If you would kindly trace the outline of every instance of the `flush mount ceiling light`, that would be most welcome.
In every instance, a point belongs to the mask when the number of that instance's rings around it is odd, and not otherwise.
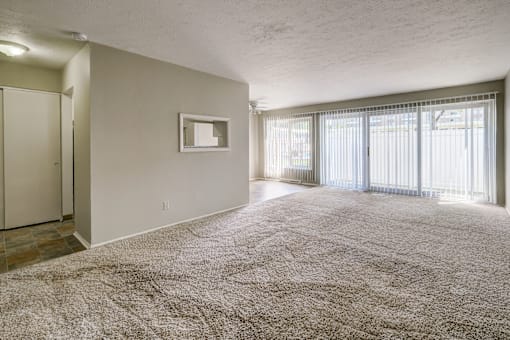
[[[29,49],[29,48],[23,45],[8,41],[1,41],[0,39],[0,53],[1,53],[9,57],[21,56],[22,55],[26,53]]]

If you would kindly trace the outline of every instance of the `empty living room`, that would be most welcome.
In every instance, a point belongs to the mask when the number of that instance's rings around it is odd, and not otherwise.
[[[510,339],[510,0],[145,0],[0,0],[0,339]]]

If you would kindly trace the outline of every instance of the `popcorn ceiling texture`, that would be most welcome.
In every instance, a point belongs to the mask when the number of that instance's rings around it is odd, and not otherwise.
[[[392,338],[510,338],[510,221],[504,209],[496,206],[464,204],[401,196],[392,197],[327,188],[315,188],[281,198],[169,228],[0,275],[0,339],[51,338],[250,338],[358,338],[369,339]]]
[[[510,45],[510,0],[414,0],[372,0],[366,1],[348,0],[213,0],[139,1],[135,0],[35,1],[3,0],[0,6],[0,19],[9,20],[10,28],[27,21],[34,32],[50,27],[85,32],[92,41],[248,83],[251,89],[250,99],[264,98],[270,108],[276,108],[413,91],[472,83],[503,78],[509,69]]]

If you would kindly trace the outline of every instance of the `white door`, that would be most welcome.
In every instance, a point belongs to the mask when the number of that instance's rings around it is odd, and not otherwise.
[[[6,89],[4,93],[4,154],[5,208],[5,229],[61,219],[60,150],[60,96],[56,94],[18,90]]]

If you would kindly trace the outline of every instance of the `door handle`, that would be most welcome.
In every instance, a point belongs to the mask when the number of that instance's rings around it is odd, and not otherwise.
[[[54,162],[55,167],[56,166],[60,164],[60,162]]]

